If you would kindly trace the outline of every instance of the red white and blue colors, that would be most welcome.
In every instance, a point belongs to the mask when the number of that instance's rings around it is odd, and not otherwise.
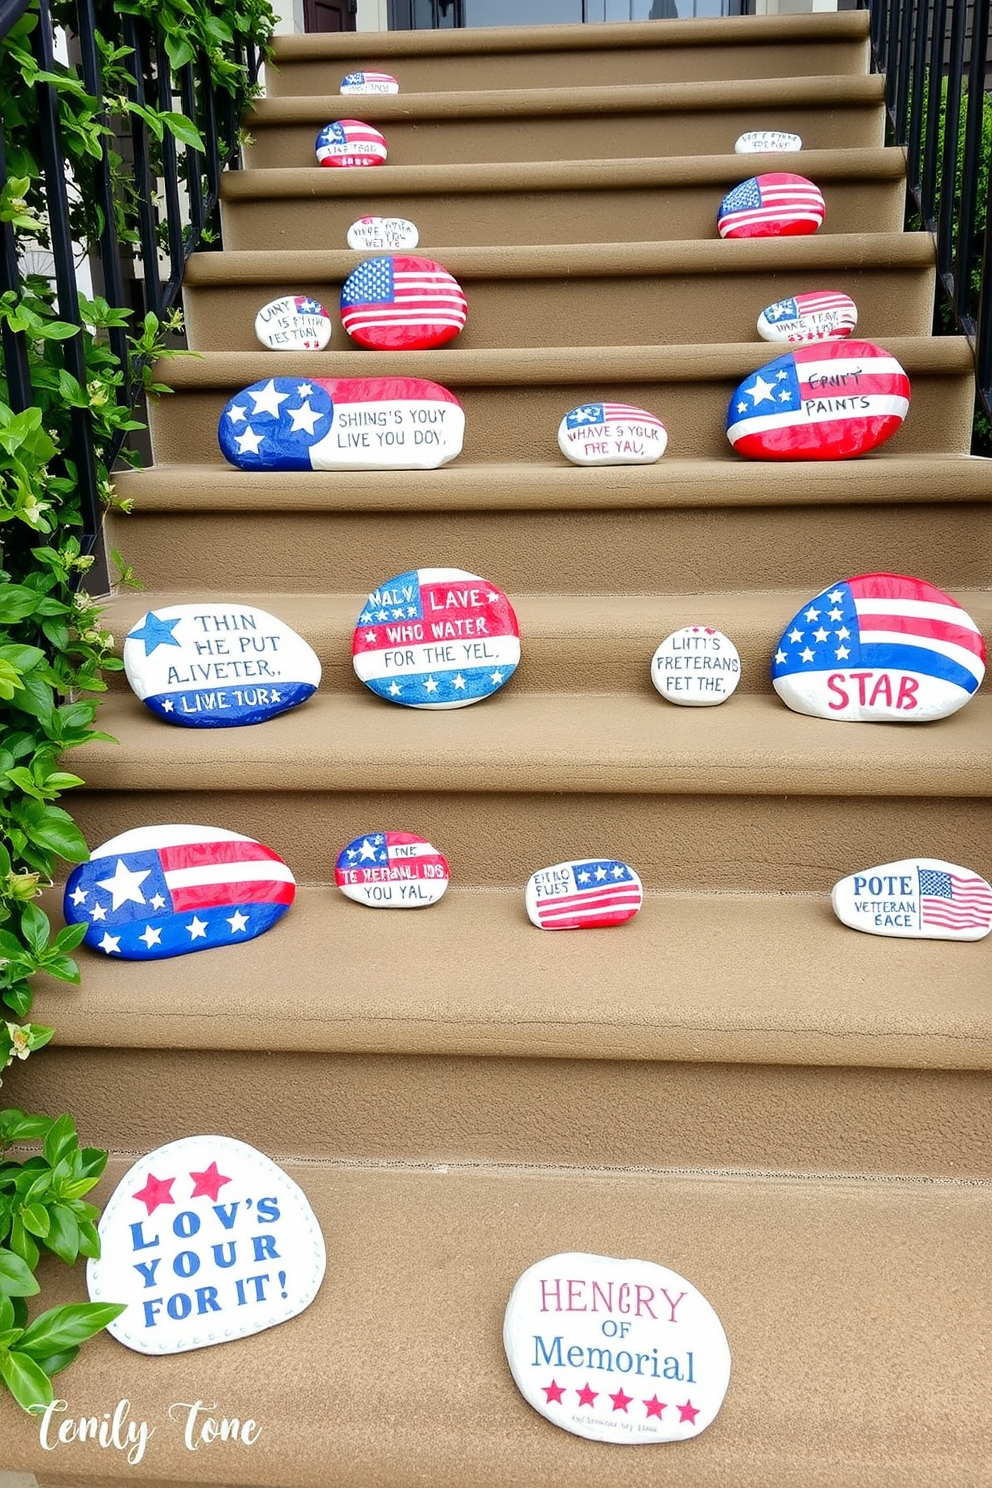
[[[158,825],[129,830],[95,849],[90,861],[75,868],[66,882],[63,905],[66,922],[87,924],[85,943],[113,959],[150,960],[169,958],[211,948],[236,945],[265,933],[285,914],[295,898],[295,879],[287,864],[274,851],[251,839],[217,827],[186,825]]]
[[[955,600],[927,582],[910,576],[876,573],[844,580],[821,592],[796,614],[780,640],[770,671],[775,691],[792,710],[812,716],[850,721],[922,723],[950,715],[965,705],[979,687],[985,672],[985,643],[976,623]]]
[[[667,429],[657,416],[635,406],[610,402],[593,402],[578,406],[565,415],[558,428],[558,448],[573,463],[585,465],[654,463],[664,454],[668,440]]]
[[[404,706],[435,710],[460,708],[487,698],[504,686],[514,672],[521,656],[517,619],[507,596],[483,578],[455,568],[425,568],[398,575],[371,593],[355,627],[352,649],[355,673],[375,695]]]
[[[359,71],[348,74],[342,79],[339,90],[342,95],[383,95],[396,94],[400,91],[397,79],[390,74],[378,71]]]
[[[957,940],[967,941],[983,939],[992,929],[992,887],[984,878],[965,868],[940,860],[923,858],[902,860],[870,868],[840,880],[832,890],[832,904],[837,917],[847,926],[873,934],[898,938]]]
[[[332,323],[323,305],[312,296],[293,295],[283,297],[268,303],[259,310],[255,319],[255,335],[264,346],[277,351],[322,350],[327,346],[332,334]]]
[[[388,151],[385,139],[379,131],[369,124],[357,120],[345,119],[332,122],[323,127],[316,137],[315,152],[319,165],[326,167],[364,167],[379,166],[385,163]]]
[[[420,908],[436,903],[447,890],[450,875],[447,861],[431,843],[411,833],[390,831],[366,834],[353,840],[339,854],[335,869],[335,880],[343,894],[359,903],[378,908]]]
[[[772,172],[749,178],[733,189],[722,201],[718,216],[718,230],[721,238],[751,238],[808,235],[816,232],[823,223],[825,212],[824,199],[818,187],[802,176],[784,172]]]
[[[855,457],[878,447],[899,430],[909,410],[910,383],[900,363],[885,350],[868,342],[848,340],[800,348],[758,369],[741,382],[728,403],[727,436],[739,455],[758,460],[829,460]]]
[[[434,260],[412,256],[402,255],[377,257],[364,262],[345,279],[341,294],[341,313],[344,329],[356,342],[368,348],[386,350],[427,349],[441,345],[458,335],[465,325],[468,307],[465,295],[453,276]]]
[[[643,891],[639,876],[629,865],[619,860],[596,858],[561,863],[535,872],[528,881],[525,890],[525,906],[531,923],[544,930],[565,930],[610,927],[623,924],[637,914],[643,901]]]
[[[854,301],[844,292],[825,290],[801,294],[779,301],[763,310],[757,321],[758,334],[766,341],[794,344],[842,339],[850,335],[857,325],[858,313]]]

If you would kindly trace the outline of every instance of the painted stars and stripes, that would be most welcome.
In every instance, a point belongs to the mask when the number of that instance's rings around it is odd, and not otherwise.
[[[795,344],[826,340],[839,340],[849,336],[857,325],[858,313],[853,300],[841,291],[818,291],[787,298],[767,307],[758,318],[757,329],[761,339]]]
[[[718,216],[718,230],[722,238],[746,238],[806,235],[816,232],[824,220],[825,204],[819,188],[803,176],[782,172],[773,172],[750,178],[737,186],[722,201]]]
[[[921,925],[948,931],[980,931],[986,934],[992,926],[992,889],[981,876],[921,867],[918,869],[919,881]]]
[[[432,844],[412,833],[390,831],[383,833],[369,833],[350,842],[339,854],[335,869],[335,881],[344,894],[360,903],[383,908],[417,908],[437,902],[447,890],[450,874],[447,861]]]
[[[454,277],[437,262],[417,256],[376,257],[363,263],[346,278],[341,293],[341,319],[347,333],[360,344],[375,349],[425,349],[446,343],[463,329],[467,316],[467,299]]]
[[[585,428],[592,426],[612,423],[636,425],[664,429],[662,422],[654,415],[634,406],[618,403],[607,402],[581,405],[568,413],[566,417],[566,425],[568,429]]]
[[[634,916],[641,907],[643,894],[640,878],[628,864],[613,859],[594,859],[563,863],[539,871],[532,875],[525,889],[525,905],[531,922],[544,930],[561,930],[605,927],[622,924]]]
[[[597,401],[580,405],[567,413],[560,423],[557,434],[559,449],[573,463],[582,465],[605,464],[636,464],[653,463],[663,455],[667,446],[668,435],[664,424],[657,416],[639,407],[610,401]]]
[[[371,125],[357,120],[345,119],[332,122],[322,128],[316,137],[315,146],[316,158],[321,166],[332,167],[382,166],[387,157],[387,144],[381,133]]]
[[[393,75],[380,71],[367,70],[350,73],[342,79],[339,90],[342,95],[382,95],[397,94],[399,90],[399,83]]]

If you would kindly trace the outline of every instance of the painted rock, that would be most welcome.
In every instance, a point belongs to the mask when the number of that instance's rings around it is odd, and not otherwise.
[[[353,662],[357,676],[378,696],[398,704],[423,709],[452,709],[467,706],[495,693],[509,680],[520,659],[518,621],[507,597],[484,579],[456,568],[425,568],[398,575],[371,593],[354,629]]]
[[[740,383],[730,401],[727,418],[727,436],[739,454],[755,460],[824,460],[852,458],[876,448],[897,433],[909,410],[910,382],[899,362],[883,349],[868,342],[846,340],[805,347],[766,364]]]
[[[513,1287],[504,1318],[503,1341],[510,1370],[522,1395],[540,1414],[560,1428],[590,1440],[634,1445],[683,1440],[700,1434],[718,1415],[730,1381],[731,1357],[726,1334],[712,1305],[688,1280],[668,1268],[649,1261],[576,1253],[552,1255],[528,1268]]]
[[[332,323],[325,308],[316,299],[306,296],[286,296],[268,303],[258,313],[255,320],[255,334],[263,345],[275,350],[323,350],[331,339]]]
[[[740,135],[735,144],[735,154],[755,153],[792,152],[802,150],[802,138],[797,134],[776,130],[747,131]]]
[[[558,429],[558,447],[571,462],[582,465],[627,464],[644,464],[656,462],[665,452],[668,437],[666,427],[656,416],[636,407],[613,403],[588,403],[571,410],[562,420]]]
[[[985,668],[985,645],[976,623],[951,597],[921,579],[891,574],[868,574],[842,581],[821,593],[794,617],[781,639],[772,664],[772,683],[780,698],[795,711],[817,717],[856,721],[923,722],[948,716],[963,707],[981,683]]]
[[[342,95],[379,95],[396,94],[400,92],[398,80],[388,73],[376,71],[359,71],[348,74],[342,79],[339,90]]]
[[[246,387],[226,404],[219,421],[218,436],[221,452],[231,464],[245,470],[307,470],[434,469],[451,461],[461,453],[464,430],[464,412],[453,394],[435,383],[413,378],[307,379],[278,377]]]
[[[823,222],[825,210],[824,199],[818,187],[804,177],[790,173],[774,172],[750,178],[733,189],[722,201],[718,216],[718,230],[722,238],[750,238],[814,234]]]
[[[405,218],[369,216],[357,220],[348,228],[347,243],[351,249],[366,251],[397,250],[415,248],[419,242],[419,232],[414,223]]]
[[[637,913],[643,901],[642,885],[637,873],[627,864],[615,859],[593,859],[561,863],[535,872],[528,881],[525,890],[525,904],[528,916],[533,924],[544,930],[566,930],[605,927],[623,924]]]
[[[382,165],[387,157],[387,144],[381,133],[372,126],[357,120],[346,119],[332,122],[322,128],[316,137],[315,150],[319,165],[327,167],[369,167]]]
[[[355,839],[338,855],[334,880],[345,895],[359,903],[381,908],[417,908],[434,904],[444,895],[449,883],[449,868],[446,859],[429,843],[419,836],[403,832],[371,833]]]
[[[65,886],[63,908],[67,923],[87,923],[85,943],[109,956],[130,960],[163,959],[253,939],[270,929],[287,911],[295,897],[295,879],[287,864],[274,851],[240,834],[210,826],[160,825],[132,829],[95,848],[90,861],[73,869]]]
[[[838,291],[820,291],[800,295],[779,301],[763,310],[757,321],[758,334],[767,342],[801,343],[843,338],[848,336],[857,326],[858,314],[854,301],[847,295]]]
[[[264,611],[247,605],[207,603],[169,606],[145,614],[126,636],[123,649],[126,676],[133,691],[154,713],[171,723],[203,728],[236,726],[262,722],[302,703],[314,692],[321,678],[321,663],[311,647],[286,624]]]
[[[992,888],[986,880],[964,868],[938,859],[907,859],[870,868],[840,880],[831,891],[834,912],[845,925],[871,934],[903,938],[979,941],[992,931]]]
[[[360,345],[378,350],[427,349],[442,345],[459,334],[467,319],[467,301],[457,281],[439,264],[429,259],[407,256],[371,258],[348,275],[341,290],[341,312],[344,329]]]
[[[682,628],[666,637],[657,648],[651,663],[651,679],[658,692],[672,702],[684,706],[713,706],[726,701],[736,688],[740,679],[741,665],[738,650],[729,638],[714,628],[696,625]]]
[[[249,1145],[226,1136],[198,1135],[171,1142],[138,1160],[126,1173],[104,1208],[99,1224],[101,1255],[87,1262],[87,1285],[91,1302],[126,1302],[126,1309],[106,1330],[120,1342],[141,1354],[156,1355],[179,1353],[242,1338],[264,1331],[303,1312],[315,1298],[325,1272],[325,1248],[320,1226],[303,1191],[279,1166]],[[199,1428],[195,1406],[173,1407],[173,1419]]]

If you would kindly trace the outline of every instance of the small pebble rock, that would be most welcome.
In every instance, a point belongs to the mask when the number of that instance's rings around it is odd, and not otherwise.
[[[323,350],[329,343],[332,332],[332,322],[324,306],[313,297],[294,295],[273,300],[259,310],[254,323],[255,334],[262,345],[274,350],[296,351],[301,350]]]
[[[531,874],[525,889],[525,905],[529,919],[536,927],[549,931],[608,927],[623,924],[637,913],[643,901],[642,885],[637,873],[626,863],[613,859],[583,859],[554,865]]]
[[[766,341],[796,344],[846,338],[856,328],[858,317],[856,305],[848,295],[838,291],[818,291],[799,295],[779,301],[763,310],[757,321],[758,334]]]
[[[802,139],[798,134],[775,130],[760,130],[746,132],[739,136],[735,144],[735,154],[786,152],[794,152],[802,149]]]
[[[728,637],[712,627],[695,625],[685,627],[669,635],[658,646],[651,663],[651,679],[658,692],[671,702],[688,707],[709,707],[725,702],[735,690],[740,679],[741,665],[738,651]]]
[[[983,939],[992,929],[992,887],[985,879],[965,868],[941,860],[923,858],[902,860],[870,868],[841,879],[832,889],[832,903],[835,914],[846,926],[872,934],[891,937],[969,941]]]
[[[358,219],[348,228],[347,245],[354,250],[373,252],[390,251],[414,248],[419,244],[419,232],[414,223],[405,218],[369,216]]]
[[[385,95],[398,94],[400,90],[398,80],[389,73],[376,71],[357,71],[347,75],[342,79],[339,90],[342,95]]]
[[[362,167],[379,166],[385,163],[388,151],[385,139],[379,131],[372,126],[357,120],[346,119],[332,122],[322,128],[316,137],[315,152],[319,165],[327,167]]]
[[[655,415],[633,406],[623,404],[595,402],[580,405],[566,414],[558,427],[558,444],[561,451],[572,463],[583,465],[652,464],[663,456],[667,445],[668,436],[664,424]]]
[[[339,854],[335,870],[335,881],[345,896],[359,903],[378,908],[402,909],[423,907],[436,903],[448,888],[450,874],[447,860],[425,839],[409,833],[393,832],[369,833],[350,842]]]

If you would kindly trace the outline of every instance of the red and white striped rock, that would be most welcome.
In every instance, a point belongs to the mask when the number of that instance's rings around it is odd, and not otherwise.
[[[642,885],[637,873],[626,863],[614,858],[593,857],[559,864],[534,872],[526,885],[525,904],[529,919],[538,928],[549,931],[611,927],[623,924],[637,914],[643,901]]]
[[[851,297],[841,291],[821,290],[797,295],[777,302],[765,308],[757,319],[757,332],[766,342],[795,344],[844,339],[857,327],[858,315],[857,308]]]

